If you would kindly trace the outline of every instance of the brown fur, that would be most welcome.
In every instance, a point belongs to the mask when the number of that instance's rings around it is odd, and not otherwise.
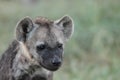
[[[16,28],[16,39],[14,40],[13,41],[8,48],[3,54],[0,59],[0,80],[52,80],[53,78],[53,71],[56,71],[61,66],[62,62],[63,53],[65,41],[66,43],[67,39],[69,39],[72,33],[73,29],[72,20],[67,16],[64,17],[57,21],[53,21],[43,17],[38,17],[34,20],[32,22],[32,19],[28,17],[25,18],[19,21]],[[41,47],[42,45],[42,49]],[[57,65],[56,63],[57,61]]]
[[[47,24],[45,23],[49,24],[54,22],[53,21],[48,19],[44,17],[38,17],[33,21],[37,24]]]
[[[11,77],[12,79],[11,74],[11,70],[13,63],[13,61],[16,55],[19,48],[19,47],[18,43],[19,45],[18,41],[15,40],[10,44],[9,48],[4,52],[6,53],[2,53],[4,54],[1,56],[0,63],[0,80],[10,80]],[[3,73],[3,74],[2,75],[2,73]]]

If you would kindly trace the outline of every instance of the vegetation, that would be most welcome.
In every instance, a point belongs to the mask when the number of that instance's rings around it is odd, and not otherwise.
[[[26,16],[30,16],[30,17],[34,18],[37,16],[44,16],[54,20],[59,18],[66,14],[70,15],[73,19],[75,24],[75,30],[72,39],[67,43],[65,51],[64,63],[62,67],[59,71],[55,72],[54,80],[120,80],[119,75],[120,77],[120,0],[49,0],[38,0],[39,2],[32,4],[21,3],[20,0],[0,0],[0,53],[4,52],[8,45],[15,37],[13,36],[15,27],[17,22],[22,18]]]

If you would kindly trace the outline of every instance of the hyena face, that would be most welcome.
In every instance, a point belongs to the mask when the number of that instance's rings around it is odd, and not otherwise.
[[[28,17],[25,18],[20,21],[17,26],[16,31],[16,37],[19,42],[23,45],[25,49],[24,49],[27,54],[24,55],[29,55],[29,57],[30,57],[39,63],[39,65],[49,70],[54,71],[58,69],[61,65],[62,64],[62,60],[63,54],[64,44],[70,37],[72,33],[73,29],[73,24],[71,18],[67,16],[64,17],[56,21],[51,21],[45,18],[38,17],[33,21]]]

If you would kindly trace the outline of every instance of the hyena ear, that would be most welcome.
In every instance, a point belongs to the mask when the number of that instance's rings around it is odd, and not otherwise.
[[[67,40],[71,37],[71,36],[73,32],[74,26],[72,18],[68,16],[65,16],[60,19],[54,22],[59,26],[57,27],[61,27],[62,30],[66,41]]]
[[[27,38],[29,33],[32,31],[33,27],[33,23],[31,18],[27,17],[24,18],[18,22],[18,23],[16,27],[16,38],[18,41],[25,42]]]

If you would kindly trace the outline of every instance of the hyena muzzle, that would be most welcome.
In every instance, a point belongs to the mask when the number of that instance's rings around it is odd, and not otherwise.
[[[72,20],[69,16],[65,16],[60,19],[55,21],[50,20],[46,19],[48,18],[38,17],[33,20],[31,19],[32,18],[26,17],[19,21],[16,27],[16,37],[10,45],[8,49],[5,51],[1,57],[0,62],[0,80],[52,80],[53,74],[53,72],[59,69],[61,65],[63,60],[63,56],[64,46],[66,42],[71,36],[73,32],[73,22]]]

